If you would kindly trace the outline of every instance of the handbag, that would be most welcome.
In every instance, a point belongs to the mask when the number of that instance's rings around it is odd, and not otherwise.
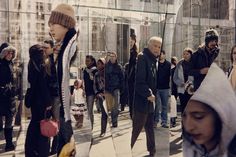
[[[59,131],[59,122],[57,120],[49,119],[51,118],[46,118],[46,114],[47,110],[45,112],[45,119],[41,120],[40,123],[40,130],[42,135],[48,137],[53,137],[57,135]]]

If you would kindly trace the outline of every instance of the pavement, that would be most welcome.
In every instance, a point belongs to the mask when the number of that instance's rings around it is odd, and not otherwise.
[[[170,147],[170,151],[169,155],[172,157],[181,157],[183,156],[182,151],[183,151],[182,146],[182,141],[181,136],[182,132],[181,123],[180,112],[177,119],[177,126],[173,128],[170,128],[170,139],[169,143]]]
[[[129,117],[128,107],[120,113],[118,121],[118,127],[112,129],[110,119],[108,124],[107,131],[104,137],[99,137],[100,133],[100,125],[101,113],[94,113],[95,118],[93,130],[91,128],[90,122],[87,115],[85,115],[84,122],[84,126],[80,129],[76,128],[74,123],[74,119],[72,117],[73,124],[75,143],[76,141],[76,157],[148,157],[148,152],[146,149],[146,138],[145,133],[146,132],[142,131],[137,140],[132,150],[131,151],[130,144],[131,135],[132,127],[132,123]],[[177,120],[177,126],[173,128],[163,128],[159,125],[154,129],[155,133],[156,151],[155,157],[182,157],[182,147],[181,132],[180,117]],[[25,116],[23,116],[21,126],[14,126],[14,141],[17,146],[15,150],[10,152],[4,153],[4,149],[5,143],[3,132],[0,132],[0,157],[24,157],[24,145],[26,133],[27,128],[29,121]],[[23,110],[23,115],[25,115],[27,111]]]

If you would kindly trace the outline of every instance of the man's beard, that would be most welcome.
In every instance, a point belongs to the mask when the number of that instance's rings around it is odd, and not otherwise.
[[[218,47],[216,43],[215,45],[214,45],[207,47],[209,52],[214,52],[217,48],[218,50]]]

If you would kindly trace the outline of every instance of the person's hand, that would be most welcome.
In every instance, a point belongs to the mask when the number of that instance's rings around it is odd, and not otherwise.
[[[47,108],[46,106],[45,117],[47,119],[49,119],[52,115],[52,106],[48,106]]]
[[[86,98],[86,94],[84,90],[82,94],[84,98],[85,96]]]
[[[210,68],[206,67],[201,69],[200,68],[200,73],[203,74],[207,74],[209,69]]]
[[[148,100],[152,102],[156,101],[155,100],[155,96],[152,94],[151,96],[147,97]]]
[[[97,94],[97,97],[102,97],[102,93],[98,93],[100,94]]]
[[[74,148],[70,154],[70,157],[75,157],[76,153],[76,150]]]
[[[47,111],[52,109],[52,106],[49,106],[47,107],[46,108]]]

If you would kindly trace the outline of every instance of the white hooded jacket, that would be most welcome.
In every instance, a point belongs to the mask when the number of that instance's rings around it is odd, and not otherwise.
[[[195,144],[189,139],[184,135],[183,150],[183,156],[186,157],[227,157],[227,149],[232,139],[236,133],[236,121],[235,117],[236,111],[236,97],[232,88],[227,78],[222,70],[214,63],[210,67],[206,76],[198,90],[193,95],[190,100],[194,100],[202,102],[207,104],[217,112],[222,122],[222,129],[220,142],[214,150],[208,153],[204,151],[204,149],[200,146]]]

